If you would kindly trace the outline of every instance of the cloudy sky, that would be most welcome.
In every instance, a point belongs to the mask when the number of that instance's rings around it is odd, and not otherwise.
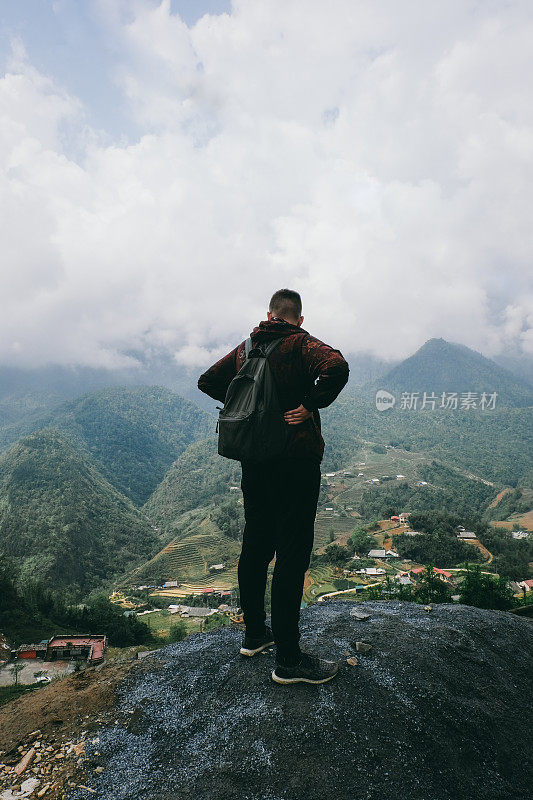
[[[529,0],[152,0],[0,0],[0,176],[0,364],[36,365],[46,362],[108,366],[127,364],[132,352],[170,352],[181,365],[207,365],[244,338],[265,313],[270,295],[279,287],[297,288],[303,296],[306,329],[347,354],[366,351],[387,359],[405,357],[434,335],[465,344],[490,356],[506,351],[533,355],[532,218],[533,112],[530,57],[533,50],[533,12]]]

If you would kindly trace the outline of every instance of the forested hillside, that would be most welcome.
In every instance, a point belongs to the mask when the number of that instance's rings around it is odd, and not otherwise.
[[[21,435],[37,428],[49,427],[62,431],[81,445],[110,483],[139,505],[146,501],[175,459],[193,442],[209,435],[214,429],[213,418],[193,403],[161,387],[113,387],[66,402],[42,415],[33,415],[0,431],[0,447],[18,439]]]
[[[0,551],[15,559],[21,568],[21,580],[41,579],[56,587],[67,587],[78,593],[84,594],[121,574],[136,563],[149,557],[157,549],[155,533],[146,519],[128,499],[111,486],[88,459],[57,431],[48,430],[37,432],[23,439],[0,457]]]
[[[339,469],[349,462],[356,443],[362,439],[405,448],[409,450],[428,454],[442,461],[449,461],[487,480],[511,486],[533,486],[533,469],[531,457],[533,450],[533,408],[496,408],[492,410],[451,411],[442,409],[402,410],[396,407],[383,412],[378,411],[372,399],[342,394],[333,405],[322,413],[324,434],[328,447],[325,454],[324,469]]]
[[[372,393],[380,387],[391,391],[428,393],[455,392],[459,394],[466,392],[488,393],[497,392],[497,404],[513,407],[531,406],[533,402],[533,387],[526,381],[519,380],[510,372],[479,353],[463,345],[448,342],[443,339],[434,338],[429,340],[411,356],[399,363],[382,376],[362,387],[363,392]]]
[[[230,485],[240,487],[240,463],[220,457],[217,453],[217,439],[211,438],[193,444],[176,460],[144,507],[146,514],[159,525],[168,526],[184,512],[205,505],[222,503],[227,500]]]

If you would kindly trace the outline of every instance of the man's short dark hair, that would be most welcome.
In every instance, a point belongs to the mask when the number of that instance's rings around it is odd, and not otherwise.
[[[297,321],[301,315],[302,307],[301,297],[299,293],[295,291],[287,289],[282,289],[275,292],[270,300],[269,311],[276,317],[284,318],[288,317]]]

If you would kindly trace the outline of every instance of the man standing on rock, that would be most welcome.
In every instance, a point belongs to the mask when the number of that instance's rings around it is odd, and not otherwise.
[[[281,289],[272,296],[266,318],[251,333],[252,346],[267,344],[276,339],[283,339],[268,356],[285,422],[291,427],[282,456],[263,462],[242,461],[242,487],[244,502],[245,526],[238,572],[240,598],[246,629],[241,654],[251,656],[276,643],[276,666],[271,678],[282,684],[299,682],[322,683],[334,677],[338,670],[336,663],[302,652],[299,645],[299,619],[305,572],[308,568],[313,545],[315,519],[321,481],[320,466],[324,450],[319,411],[333,402],[348,380],[349,367],[341,353],[311,335],[301,327],[303,322],[301,297],[296,291]],[[246,360],[245,341],[201,375],[198,382],[199,390],[224,403],[229,385]],[[271,593],[271,630],[265,624],[264,600],[268,565],[276,556]]]

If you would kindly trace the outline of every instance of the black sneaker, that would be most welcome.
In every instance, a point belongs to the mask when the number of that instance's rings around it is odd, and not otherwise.
[[[290,684],[298,682],[304,682],[314,684],[318,684],[326,682],[332,679],[338,673],[338,664],[306,653],[302,653],[299,662],[294,664],[284,665],[277,663],[272,675],[272,679],[276,682],[282,684]]]
[[[274,641],[271,629],[267,626],[265,626],[265,634],[260,637],[252,637],[245,635],[242,646],[239,653],[246,656],[253,656],[269,647],[274,646]]]

